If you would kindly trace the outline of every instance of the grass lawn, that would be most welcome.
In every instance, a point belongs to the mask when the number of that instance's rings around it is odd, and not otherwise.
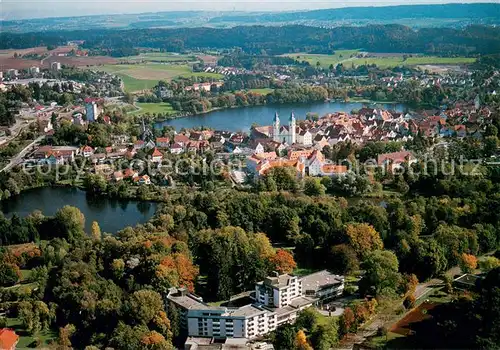
[[[311,274],[318,271],[318,270],[306,268],[296,268],[292,273],[293,275],[300,276],[304,276],[310,274]]]
[[[136,106],[140,107],[142,109],[130,112],[132,114],[143,114],[147,113],[154,114],[152,113],[159,114],[157,113],[166,114],[164,113],[170,114],[174,113],[174,111],[172,107],[169,103],[136,103]]]
[[[367,344],[374,348],[375,349],[379,349],[384,348],[385,344],[389,341],[399,338],[403,338],[404,336],[400,334],[391,332],[388,332],[386,336],[377,336],[373,337],[368,340],[367,339]]]
[[[41,331],[38,335],[34,336],[29,335],[23,327],[21,321],[17,318],[7,318],[7,328],[13,329],[20,336],[19,341],[16,348],[19,349],[25,349],[30,347],[30,344],[32,344],[36,337],[40,338],[41,344],[47,346],[53,340],[57,340],[57,334],[54,330],[45,331]]]
[[[21,268],[20,273],[21,271],[22,281],[26,281],[27,280],[31,277],[32,271],[33,270],[28,270],[22,269]]]
[[[103,71],[117,75],[122,79],[127,92],[133,92],[150,89],[156,85],[161,80],[165,80],[167,81],[177,77],[205,77],[219,79],[224,76],[215,73],[193,72],[189,65],[164,64],[152,63],[146,63],[144,64],[130,64],[106,65],[90,68],[97,71]]]

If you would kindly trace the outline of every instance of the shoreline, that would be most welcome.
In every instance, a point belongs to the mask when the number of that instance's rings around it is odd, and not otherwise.
[[[304,105],[311,104],[320,103],[320,101],[310,101],[312,102],[300,103],[302,102],[292,103],[288,103],[258,104],[243,106],[236,106],[223,108],[219,107],[213,108],[207,111],[202,112],[194,114],[181,115],[159,119],[157,117],[153,120],[155,124],[160,124],[169,121],[185,118],[205,115],[213,112],[226,110],[239,109],[263,106],[270,106],[275,105],[279,106],[288,105]],[[340,99],[330,99],[323,102],[323,104],[336,103],[342,103],[347,104],[351,103],[374,104],[396,105],[405,103],[401,102],[389,101],[386,102],[382,101],[376,101],[360,99],[361,100],[348,100],[348,101]]]

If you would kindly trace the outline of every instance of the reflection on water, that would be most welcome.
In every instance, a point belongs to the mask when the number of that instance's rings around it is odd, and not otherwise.
[[[241,131],[248,132],[253,123],[260,125],[271,125],[275,111],[282,117],[281,122],[286,124],[289,116],[293,110],[297,119],[305,119],[307,113],[315,113],[321,116],[329,113],[340,112],[345,112],[349,113],[368,105],[363,103],[327,102],[329,103],[317,102],[319,103],[279,105],[275,105],[255,106],[220,110],[200,115],[192,116],[165,121],[161,123],[157,123],[156,127],[161,128],[167,125],[174,126],[178,131],[182,128],[193,128],[201,126],[218,130]],[[403,104],[384,104],[379,107],[391,110],[404,111],[405,107]]]
[[[26,191],[17,196],[11,198],[0,202],[0,206],[1,210],[7,217],[11,217],[14,213],[20,216],[26,216],[36,210],[40,210],[45,216],[52,216],[61,208],[66,205],[74,206],[80,209],[86,218],[85,224],[87,232],[90,232],[92,222],[97,220],[103,232],[114,233],[128,226],[133,226],[148,221],[155,213],[157,206],[155,202],[150,202],[110,199],[106,198],[88,196],[84,191],[72,188],[52,188],[48,187]]]

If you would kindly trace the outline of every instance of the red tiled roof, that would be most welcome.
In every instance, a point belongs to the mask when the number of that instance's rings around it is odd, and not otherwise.
[[[0,349],[7,349],[9,350],[14,347],[14,346],[18,341],[19,337],[13,330],[4,328],[5,329],[0,329]]]
[[[152,153],[152,157],[161,157],[164,155],[156,148],[155,147]]]

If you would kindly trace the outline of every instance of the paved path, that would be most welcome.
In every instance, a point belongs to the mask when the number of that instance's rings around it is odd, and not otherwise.
[[[22,159],[34,146],[40,143],[43,138],[45,138],[45,134],[36,139],[28,145],[15,156],[10,161],[4,168],[0,170],[0,172],[8,171],[9,170],[14,166],[18,164],[22,161]]]

